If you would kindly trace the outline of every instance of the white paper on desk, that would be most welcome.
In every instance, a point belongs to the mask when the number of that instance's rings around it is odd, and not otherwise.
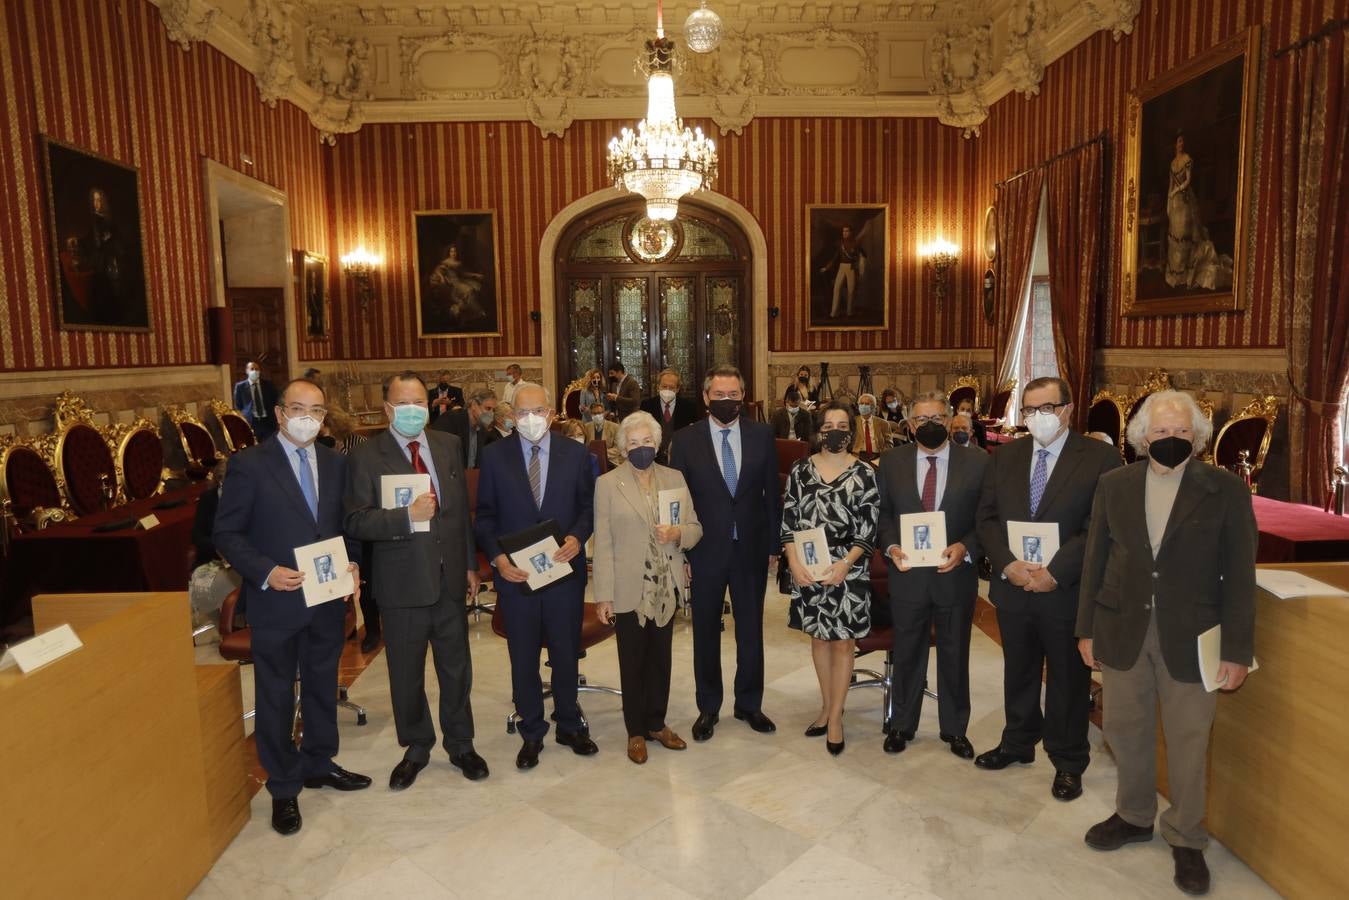
[[[1041,565],[1048,565],[1059,549],[1060,544],[1058,522],[1039,522],[1007,521],[1009,547],[1015,558],[1024,562]]]
[[[657,524],[664,525],[680,525],[687,520],[687,511],[691,506],[691,500],[688,490],[684,488],[663,489],[658,492],[658,513]]]
[[[939,567],[946,563],[944,552],[947,546],[945,514],[941,511],[905,514],[900,516],[900,545],[906,557],[904,564],[906,568],[921,567]]]
[[[1213,692],[1224,686],[1218,679],[1218,673],[1221,662],[1221,625],[1215,625],[1198,636],[1197,641],[1198,657],[1201,676],[1206,691]],[[1258,660],[1253,657],[1248,672],[1255,672],[1259,667]]]
[[[65,624],[9,647],[0,659],[0,672],[16,665],[25,675],[66,655],[82,647],[82,643],[69,624]]]
[[[517,552],[508,555],[511,563],[528,574],[528,585],[532,590],[537,590],[565,577],[573,572],[572,562],[558,562],[552,558],[560,548],[555,538],[550,536]]]
[[[822,526],[810,529],[794,532],[793,536],[798,558],[809,573],[818,580],[825,576],[833,564],[826,535]]]
[[[1295,571],[1256,568],[1255,578],[1257,585],[1280,599],[1290,599],[1304,597],[1349,597],[1349,593]]]
[[[381,507],[385,509],[407,508],[419,496],[431,491],[431,481],[428,473],[405,475],[381,475]],[[413,532],[430,532],[430,521],[413,522]]]
[[[344,538],[336,537],[327,540],[300,547],[295,550],[297,569],[305,574],[302,586],[306,606],[311,607],[350,595],[355,591],[355,582],[352,573],[348,571],[349,563]]]

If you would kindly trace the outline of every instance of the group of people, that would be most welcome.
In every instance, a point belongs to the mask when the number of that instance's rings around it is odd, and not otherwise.
[[[836,756],[846,748],[844,714],[856,640],[888,621],[893,630],[894,684],[883,749],[896,755],[917,738],[931,641],[936,646],[939,737],[955,755],[989,771],[1032,762],[1040,743],[1056,770],[1050,794],[1062,802],[1078,798],[1090,759],[1088,728],[1092,668],[1100,669],[1108,697],[1103,728],[1120,770],[1115,813],[1084,837],[1098,851],[1150,839],[1156,814],[1154,749],[1157,706],[1166,729],[1172,805],[1160,822],[1175,857],[1176,885],[1193,894],[1208,890],[1204,860],[1205,757],[1215,698],[1202,687],[1195,651],[1197,634],[1221,622],[1224,686],[1238,688],[1252,659],[1255,527],[1247,489],[1236,475],[1196,461],[1212,427],[1188,393],[1152,394],[1128,428],[1141,462],[1123,469],[1116,449],[1074,431],[1070,388],[1058,378],[1035,379],[1020,396],[1028,436],[988,453],[955,428],[962,418],[939,392],[920,393],[898,419],[885,419],[868,396],[806,412],[812,451],[779,483],[774,426],[744,417],[745,383],[737,369],[718,366],[703,380],[704,417],[671,429],[678,407],[678,373],[662,373],[653,409],[633,408],[613,423],[605,415],[626,393],[622,383],[590,382],[589,421],[576,442],[552,430],[556,414],[544,387],[513,379],[513,433],[486,441],[489,392],[475,392],[457,406],[411,371],[392,377],[384,388],[388,429],[343,456],[315,443],[325,412],[323,389],[303,379],[288,384],[274,406],[277,436],[230,460],[215,525],[215,545],[243,577],[257,664],[258,747],[274,803],[273,826],[284,834],[300,829],[299,788],[363,789],[371,782],[336,765],[335,684],[343,634],[340,603],[305,607],[294,547],[341,535],[355,566],[365,543],[380,607],[401,760],[390,775],[391,790],[408,788],[429,759],[437,739],[423,685],[426,651],[430,648],[440,687],[441,744],[467,779],[486,778],[489,766],[475,751],[465,601],[478,590],[477,552],[489,558],[507,639],[521,746],[514,762],[521,771],[536,766],[548,734],[539,656],[549,648],[556,742],[585,757],[599,750],[576,700],[578,647],[588,574],[583,548],[593,535],[593,597],[600,620],[615,626],[629,759],[644,764],[651,741],[673,751],[688,746],[667,721],[674,613],[682,605],[691,610],[698,743],[713,738],[725,700],[720,651],[724,603],[729,593],[736,649],[731,711],[757,733],[777,730],[764,709],[763,611],[768,573],[775,560],[790,573],[790,625],[808,635],[821,693],[820,713],[803,729]],[[1003,650],[1005,724],[998,745],[977,755],[970,741],[969,651],[981,560],[986,558]],[[558,537],[552,562],[571,565],[572,575],[536,588],[503,543],[545,521]],[[938,513],[944,518],[945,543],[937,565],[919,564],[900,535],[901,516]],[[428,474],[431,488],[402,509],[380,506],[382,476]],[[291,687],[299,670],[306,735],[298,750],[289,740]],[[587,443],[597,438],[616,447],[615,467],[597,479]],[[1030,554],[1010,534],[1028,523],[1057,536]],[[887,598],[872,597],[871,564],[876,550],[886,562]],[[464,472],[479,468],[476,508],[469,509]],[[814,528],[816,536],[802,553],[797,538]],[[808,380],[794,396],[809,400]],[[679,496],[678,513],[661,506]]]

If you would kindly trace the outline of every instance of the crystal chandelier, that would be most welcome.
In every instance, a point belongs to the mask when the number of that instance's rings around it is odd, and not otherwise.
[[[656,39],[645,42],[645,54],[638,64],[648,81],[648,114],[634,130],[626,128],[609,143],[608,172],[615,185],[646,197],[648,219],[660,221],[672,220],[677,216],[679,198],[712,185],[717,174],[717,158],[714,143],[703,135],[700,128],[687,129],[676,113],[674,91],[675,46],[664,34],[662,8],[658,1]]]
[[[720,43],[722,36],[722,23],[720,17],[711,10],[707,9],[705,0],[702,1],[698,10],[693,11],[685,21],[684,30],[685,44],[695,53],[708,53],[715,49]]]

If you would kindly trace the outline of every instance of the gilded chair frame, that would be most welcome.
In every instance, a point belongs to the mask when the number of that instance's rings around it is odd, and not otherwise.
[[[974,390],[973,407],[976,417],[979,413],[981,394],[981,380],[975,375],[965,375],[957,378],[948,388],[946,393],[953,411],[956,405],[953,396],[957,390],[968,388]]]
[[[0,436],[0,509],[7,534],[30,530],[40,530],[54,523],[72,520],[76,517],[66,504],[66,498],[57,474],[52,469],[52,435],[45,435],[40,437],[24,438],[9,436]],[[57,507],[34,507],[21,520],[14,511],[8,476],[10,457],[19,450],[35,453],[47,468],[56,488]]]
[[[1127,432],[1128,412],[1133,406],[1132,397],[1118,395],[1107,389],[1103,389],[1096,392],[1089,405],[1088,414],[1101,402],[1109,402],[1116,408],[1120,424],[1118,433],[1110,436],[1115,440],[1117,450],[1123,459],[1125,455],[1124,447],[1126,443],[1125,436]]]
[[[111,428],[95,423],[95,415],[83,399],[69,390],[64,390],[56,398],[54,413],[55,428],[50,444],[50,467],[56,479],[67,508],[78,514],[87,514],[98,510],[86,510],[81,513],[75,509],[75,501],[64,467],[64,456],[68,437],[75,428],[90,428],[101,440],[106,451],[112,482],[104,485],[106,505],[111,506],[126,501],[121,491],[119,471]]]
[[[119,423],[111,428],[111,437],[114,450],[114,461],[118,484],[119,503],[127,503],[135,499],[144,499],[131,497],[127,481],[125,455],[135,434],[144,432],[154,437],[157,443],[161,443],[160,431],[145,417],[138,417],[129,424]],[[154,496],[163,492],[169,473],[163,462],[161,448],[161,464],[159,481],[154,490],[145,496]]]
[[[559,403],[559,418],[564,422],[570,419],[567,406],[568,401],[574,393],[577,393],[585,387],[586,383],[584,376],[582,376],[569,383],[563,391]],[[585,417],[582,410],[578,418],[580,421],[584,421]]]
[[[256,434],[245,416],[229,404],[217,398],[213,398],[208,401],[208,406],[218,422],[228,453],[232,455],[245,448],[237,447],[225,421],[225,417],[230,416],[234,417],[244,424],[254,436],[254,447],[257,442]]]
[[[189,465],[193,465],[210,470],[219,459],[219,448],[210,432],[198,418],[187,411],[184,407],[174,404],[164,406],[164,412],[173,424]],[[211,460],[202,460],[197,457],[191,446],[183,427],[184,425],[199,428],[211,443],[215,457]]]
[[[1277,396],[1268,395],[1256,398],[1240,411],[1226,421],[1213,440],[1210,451],[1216,465],[1218,447],[1229,429],[1238,422],[1263,417],[1267,425],[1254,459],[1250,460],[1252,484],[1258,478],[1264,464],[1272,439],[1275,422],[1277,418],[1279,402]]]

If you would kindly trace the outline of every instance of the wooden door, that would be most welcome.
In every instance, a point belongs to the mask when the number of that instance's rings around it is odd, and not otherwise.
[[[243,379],[245,364],[250,360],[259,362],[265,376],[279,388],[290,380],[285,349],[284,288],[230,288],[227,292],[227,301],[231,311],[233,326],[235,379]]]

